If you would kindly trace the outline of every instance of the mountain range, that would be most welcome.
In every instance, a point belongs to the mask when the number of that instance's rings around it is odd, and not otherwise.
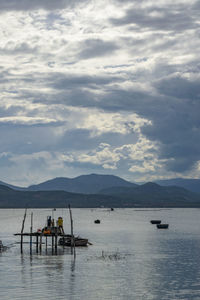
[[[177,178],[173,178],[175,179],[161,180],[156,181],[157,184],[164,186],[177,186],[182,187],[196,193],[200,193],[200,179],[191,179]]]
[[[90,175],[82,175],[75,178],[67,178],[61,177],[46,181],[37,185],[32,185],[28,187],[29,192],[30,191],[40,191],[44,190],[46,191],[57,190],[61,190],[74,193],[92,194],[96,194],[98,193],[103,189],[116,186],[130,187],[134,187],[138,185],[135,184],[127,181],[119,177],[111,175],[104,175],[92,174]]]
[[[66,207],[69,203],[73,207],[151,207],[200,207],[200,194],[195,193],[191,190],[188,190],[183,187],[167,185],[168,181],[162,186],[156,183],[150,182],[139,185],[125,180],[119,177],[111,175],[103,175],[93,174],[89,175],[82,175],[72,179],[61,177],[46,181],[37,185],[32,185],[26,188],[14,186],[0,181],[0,208],[13,207]],[[183,181],[180,180],[176,182],[183,184]],[[190,187],[192,187],[192,182],[190,179]],[[198,191],[197,187],[194,191]],[[198,184],[194,186],[198,187]]]
[[[53,190],[60,190],[77,193],[81,193],[90,194],[97,193],[103,189],[111,187],[119,186],[128,187],[135,187],[142,184],[138,184],[127,181],[119,177],[111,175],[89,174],[91,175],[82,175],[74,178],[60,177],[55,178],[38,184],[32,185],[28,187],[21,187],[13,185],[0,181],[0,185],[4,185],[9,187],[15,190],[28,191],[40,191],[44,190],[48,191]],[[154,182],[162,186],[175,186],[182,187],[188,190],[196,193],[200,193],[200,179],[195,179],[173,178],[175,179],[158,180]]]

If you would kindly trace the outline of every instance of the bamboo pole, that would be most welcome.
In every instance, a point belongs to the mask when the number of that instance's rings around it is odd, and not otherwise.
[[[47,251],[47,243],[48,245],[47,239],[47,235],[46,238],[46,253]]]
[[[54,251],[54,236],[52,234],[52,255]]]
[[[42,232],[40,235],[40,244],[39,246],[40,250],[40,254],[42,251]]]
[[[69,206],[70,219],[71,225],[71,254],[74,254],[74,258],[76,257],[75,244],[74,236],[73,231],[73,224],[72,213],[70,205]]]
[[[27,212],[27,207],[25,210],[24,217],[22,222],[21,235],[21,253],[23,253],[23,234],[25,221]]]
[[[56,232],[55,237],[55,254],[57,254],[57,240],[58,236]]]
[[[38,248],[39,236],[37,234],[36,239],[36,253],[38,253]]]
[[[55,229],[55,250],[57,255],[57,253],[58,239],[58,233],[59,235],[58,228],[57,226]]]
[[[32,254],[32,239],[33,225],[33,211],[31,214],[31,221],[30,234],[30,254]]]

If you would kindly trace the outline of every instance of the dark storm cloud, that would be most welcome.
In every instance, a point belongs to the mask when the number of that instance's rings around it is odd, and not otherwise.
[[[144,127],[142,131],[150,140],[154,141],[158,141],[160,144],[160,148],[159,157],[162,159],[169,159],[166,164],[168,170],[179,172],[190,170],[194,167],[196,162],[200,159],[200,155],[199,151],[200,145],[200,124],[193,122],[192,117],[192,112],[188,113],[187,112],[183,113],[183,108],[181,109],[181,104],[175,105],[174,112],[169,112],[167,105],[163,105],[164,112],[160,111],[160,116],[154,117],[152,126]]]
[[[117,26],[126,25],[130,25],[134,24],[140,28],[148,28],[153,30],[176,31],[183,31],[187,29],[198,28],[198,24],[196,24],[194,19],[190,12],[190,6],[180,5],[174,5],[166,8],[153,7],[145,8],[137,8],[133,7],[132,9],[127,9],[125,16],[118,18],[113,18],[110,20],[112,24]]]
[[[81,0],[33,0],[8,0],[10,1],[5,0],[1,0],[0,3],[0,11],[10,11],[14,10],[19,11],[33,10],[42,9],[49,10],[62,9],[73,6],[83,1]]]
[[[72,77],[62,75],[59,73],[54,73],[51,77],[47,77],[46,80],[47,85],[57,90],[56,98],[53,94],[49,96],[41,93],[29,92],[25,91],[26,98],[32,98],[35,103],[45,102],[51,104],[62,104],[77,107],[83,107],[88,108],[88,107],[101,109],[112,112],[127,111],[139,111],[145,104],[145,111],[155,112],[156,105],[157,106],[162,108],[162,104],[159,100],[167,97],[161,96],[153,96],[145,91],[131,90],[119,88],[107,86],[111,83],[115,82],[123,83],[124,79],[116,76],[111,77],[91,76],[70,76]],[[104,91],[104,93],[99,93],[99,91]],[[148,116],[148,113],[144,114]]]
[[[196,80],[190,81],[184,78],[178,77],[171,77],[173,78],[164,79],[160,81],[158,81],[155,85],[159,92],[165,95],[170,96],[176,97],[182,99],[182,98],[191,100],[194,99],[200,99],[200,81]]]
[[[105,56],[110,54],[119,48],[115,42],[108,41],[104,41],[100,39],[86,39],[81,45],[82,50],[80,52],[78,56],[81,59],[88,59],[92,58]]]
[[[118,76],[103,76],[97,75],[99,76],[79,75],[74,75],[68,74],[70,75],[65,75],[61,73],[54,73],[49,77],[47,78],[47,82],[48,80],[50,85],[56,89],[61,90],[65,90],[69,89],[70,90],[76,88],[81,89],[79,88],[99,87],[103,85],[106,85],[113,82],[119,82],[123,80],[123,79]]]
[[[146,105],[147,104],[153,103],[154,97],[144,92],[138,91],[127,91],[120,89],[112,89],[106,90],[106,86],[103,95],[96,94],[94,90],[96,89],[92,90],[90,85],[86,85],[74,87],[74,89],[70,86],[65,85],[61,88],[59,85],[59,91],[56,96],[57,97],[50,96],[48,100],[46,96],[46,102],[53,104],[62,104],[77,107],[93,108],[97,108],[112,112],[127,111],[133,111],[133,112],[142,106],[142,101],[147,101]],[[41,95],[37,97],[36,95],[30,93],[29,98],[35,98],[34,102],[39,104],[42,100],[41,99],[45,100],[45,95]],[[98,90],[103,89],[103,85],[98,87]],[[149,106],[148,109],[152,111],[153,107]],[[87,88],[90,88],[89,92]]]
[[[58,149],[67,150],[67,151],[72,150],[85,150],[96,149],[102,143],[108,144],[113,147],[118,147],[121,145],[128,144],[131,138],[132,142],[133,142],[137,140],[137,134],[131,133],[124,134],[112,132],[103,133],[96,135],[91,135],[91,130],[81,129],[72,129],[74,130],[70,130],[66,131],[58,145]]]
[[[126,89],[107,86],[113,83],[123,83],[124,78],[117,75],[106,76],[70,75],[65,75],[61,73],[51,73],[51,75],[37,74],[29,79],[34,85],[41,82],[47,86],[55,89],[56,94],[49,95],[43,94],[39,90],[37,95],[35,92],[20,89],[19,99],[23,95],[26,99],[30,98],[34,102],[53,104],[59,104],[60,103],[77,107],[85,107],[98,108],[106,111],[115,112],[125,111],[130,112],[135,112],[140,116],[148,119],[152,121],[152,125],[144,126],[141,132],[149,139],[159,143],[159,158],[168,160],[166,163],[166,168],[171,171],[180,172],[185,172],[192,169],[200,158],[199,150],[200,148],[200,123],[199,119],[200,105],[200,82],[196,79],[188,79],[175,75],[156,81],[155,76],[153,86],[158,91],[156,95],[150,94],[146,89],[140,90]],[[40,130],[40,126],[38,124],[38,130],[34,129],[30,125],[30,130],[23,130],[18,127],[12,131],[9,128],[1,140],[1,151],[10,151],[11,147],[15,148],[17,153],[33,153],[30,151],[43,151],[48,148],[53,151],[57,149],[84,150],[95,147],[101,142],[110,143],[114,145],[114,140],[119,141],[122,136],[109,134],[91,138],[89,130],[76,130],[66,132],[62,140],[54,139],[48,133],[48,124],[45,129]],[[158,77],[166,76],[167,73],[174,74],[180,67],[172,65],[159,66],[159,62],[154,69]],[[198,63],[194,61],[188,66],[182,65],[182,69],[191,72],[198,73],[199,69]],[[31,144],[27,143],[28,136],[32,136]],[[124,143],[130,143],[130,135]],[[26,81],[26,75],[19,79]],[[16,132],[19,137],[23,136],[23,138],[16,139]],[[96,90],[105,92],[96,94]],[[10,78],[15,82],[15,77]],[[12,145],[9,141],[13,141]]]
[[[200,85],[198,80],[190,81],[184,78],[174,77],[157,81],[153,84],[159,94],[151,96],[147,91],[143,91],[115,89],[109,90],[103,95],[96,95],[87,91],[71,92],[66,97],[62,96],[61,102],[69,105],[76,106],[100,108],[106,111],[116,112],[123,111],[131,111],[136,113],[140,116],[152,121],[152,125],[147,125],[142,128],[142,133],[149,139],[160,144],[160,149],[158,154],[160,159],[167,159],[166,166],[168,170],[179,172],[185,172],[192,169],[200,158],[200,120],[199,116],[200,108]]]
[[[62,137],[59,144],[59,149],[66,150],[83,150],[90,149],[90,147],[92,147],[96,146],[96,141],[90,137],[90,132],[89,130],[81,129],[73,129],[75,130],[70,130],[65,132],[65,133]]]
[[[178,77],[174,77],[174,78],[162,80],[155,84],[159,92],[164,95],[171,97],[162,103],[162,108],[156,105],[157,114],[147,114],[148,116],[153,122],[152,126],[144,127],[143,132],[149,139],[160,142],[160,158],[172,159],[167,162],[167,169],[174,171],[183,172],[192,169],[200,158],[200,120],[199,116],[200,108],[200,81],[191,81]]]
[[[32,83],[32,86],[40,86],[44,85],[46,87],[55,89],[57,92],[56,98],[53,98],[49,95],[45,93],[43,95],[42,91],[34,91],[27,89],[23,90],[23,88],[19,89],[22,94],[19,95],[19,97],[30,98],[34,99],[34,102],[47,102],[49,101],[53,103],[54,101],[62,103],[64,101],[66,104],[67,93],[69,93],[69,99],[72,98],[78,106],[79,97],[83,98],[85,93],[87,97],[91,93],[85,90],[89,89],[93,90],[100,89],[104,86],[108,85],[112,83],[119,83],[124,81],[124,78],[122,76],[114,75],[84,75],[80,73],[80,75],[69,74],[65,74],[60,72],[51,72],[50,74],[38,73],[31,74],[18,76],[12,74],[12,69],[8,72],[0,72],[0,84],[6,82],[15,83],[19,81],[26,83]],[[18,91],[17,86],[16,88],[16,94]],[[91,101],[89,98],[89,102]]]
[[[43,151],[46,151],[47,147],[50,151],[50,149],[53,145],[57,143],[57,137],[54,132],[54,124],[45,125],[41,124],[34,125],[20,124],[16,124],[9,122],[0,123],[0,138],[1,142],[0,147],[0,152],[13,152],[19,154],[25,154]]]
[[[191,169],[200,158],[199,152],[200,144],[200,123],[199,119],[200,103],[200,84],[198,80],[189,80],[180,76],[173,76],[160,80],[154,81],[154,88],[158,91],[157,95],[153,95],[144,90],[131,90],[119,88],[107,88],[107,85],[113,82],[123,83],[123,78],[115,76],[108,77],[106,76],[86,76],[80,75],[74,76],[64,75],[60,73],[53,73],[45,78],[40,77],[40,73],[35,78],[36,82],[43,80],[47,86],[52,87],[57,91],[56,96],[43,95],[39,91],[38,95],[32,93],[28,94],[24,92],[24,96],[31,99],[35,102],[70,105],[75,107],[96,108],[111,112],[130,111],[135,112],[140,116],[151,120],[153,124],[142,128],[142,133],[149,139],[160,144],[159,158],[169,160],[166,167],[170,170],[183,172]],[[102,141],[109,143],[109,136],[99,137],[91,139],[89,131],[79,130],[66,132],[64,139],[58,143],[64,150],[67,145],[67,141],[70,141],[71,149],[79,148],[86,149],[84,145],[94,147]],[[176,70],[176,66],[166,66],[162,68],[165,70],[163,74]],[[97,94],[95,89],[104,90],[104,93]],[[9,147],[3,147],[2,151],[8,151]],[[36,149],[44,150],[46,147],[36,147]],[[156,72],[161,73],[158,65]],[[56,149],[55,143],[51,148]],[[30,146],[26,145],[27,151]],[[20,148],[20,143],[16,148]],[[115,137],[117,141],[120,138]]]

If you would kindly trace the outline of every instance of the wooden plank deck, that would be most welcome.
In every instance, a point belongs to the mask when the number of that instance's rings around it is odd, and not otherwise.
[[[32,236],[36,236],[35,237],[43,235],[42,236],[52,237],[51,236],[69,237],[69,235],[60,233],[47,233],[49,234],[45,233],[40,233],[37,232],[33,233],[17,233],[13,235],[16,236],[30,236],[28,237]]]

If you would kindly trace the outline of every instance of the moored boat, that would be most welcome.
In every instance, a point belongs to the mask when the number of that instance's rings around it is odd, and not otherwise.
[[[161,220],[151,220],[151,222],[150,220],[151,224],[160,224],[161,222]]]
[[[78,247],[83,246],[87,246],[89,244],[88,239],[86,239],[79,237],[74,237],[74,241],[71,237],[72,236],[66,236],[68,237],[60,238],[59,241],[59,245],[71,247],[72,246]]]

